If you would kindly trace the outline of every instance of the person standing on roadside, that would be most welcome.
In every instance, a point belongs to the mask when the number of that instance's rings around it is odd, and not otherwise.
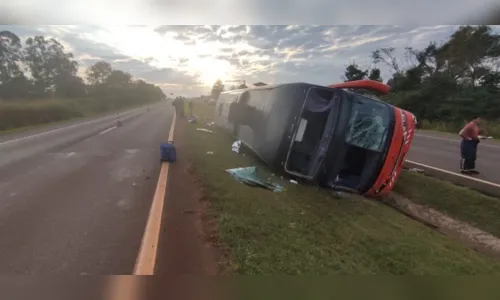
[[[481,121],[480,117],[476,116],[458,133],[462,139],[460,148],[461,152],[461,173],[466,174],[480,174],[475,168],[475,164],[477,155],[477,149],[479,142],[479,125]]]
[[[188,101],[188,105],[190,117],[193,117],[193,100],[191,99]]]
[[[176,111],[178,117],[183,118],[184,116],[184,101],[182,97],[177,97],[172,103],[173,106],[175,107]]]

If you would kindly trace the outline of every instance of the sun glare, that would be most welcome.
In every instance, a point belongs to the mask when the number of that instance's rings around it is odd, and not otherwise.
[[[150,28],[130,28],[122,26],[108,26],[105,29],[87,36],[94,41],[106,43],[114,47],[122,53],[137,58],[146,58],[150,57],[154,58],[154,67],[171,68],[198,75],[201,84],[208,86],[212,86],[215,81],[219,79],[223,81],[233,79],[236,70],[227,60],[217,58],[222,48],[229,47],[219,42],[197,42],[196,45],[187,45],[175,39],[167,34],[163,35],[158,34]],[[243,51],[241,50],[253,51],[253,47],[243,43],[237,43],[230,46],[235,51]],[[180,59],[187,59],[187,63],[184,65],[177,64]]]
[[[200,80],[203,85],[209,86],[213,85],[215,81],[219,79],[223,81],[231,79],[231,66],[229,62],[212,58],[194,58],[190,60],[189,67],[191,69],[200,76]]]

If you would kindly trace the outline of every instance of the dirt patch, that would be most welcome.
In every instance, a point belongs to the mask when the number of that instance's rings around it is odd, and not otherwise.
[[[496,258],[500,258],[500,239],[467,223],[452,218],[432,208],[414,203],[408,199],[400,195],[393,193],[390,197],[384,200],[384,202],[416,220],[425,224],[448,236],[457,239],[466,246],[483,253],[487,254]]]
[[[177,162],[170,165],[167,191],[166,195],[159,249],[155,274],[162,276],[193,275],[218,275],[217,254],[211,243],[203,224],[202,219],[205,214],[206,205],[203,200],[203,192],[196,177],[190,172],[192,168],[185,142],[187,121],[179,118],[176,125],[174,140],[177,152]]]

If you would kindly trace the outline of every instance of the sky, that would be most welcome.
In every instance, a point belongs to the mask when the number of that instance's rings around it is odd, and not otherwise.
[[[347,65],[354,62],[364,68],[372,67],[370,56],[375,49],[393,46],[404,63],[402,55],[404,47],[424,48],[430,41],[443,42],[457,29],[457,25],[438,25],[456,20],[468,20],[492,8],[496,1],[484,0],[424,0],[420,1],[392,0],[371,1],[365,0],[336,1],[316,0],[288,0],[285,5],[283,0],[262,1],[213,0],[209,2],[197,0],[85,0],[62,1],[50,0],[15,0],[0,3],[0,25],[0,30],[10,30],[22,38],[39,35],[55,38],[62,43],[67,51],[72,52],[80,66],[79,74],[84,75],[86,68],[101,60],[111,63],[114,68],[128,72],[134,76],[158,85],[167,93],[186,96],[197,96],[208,93],[215,80],[246,80],[248,84],[261,81],[271,84],[300,81],[324,85],[339,82]],[[211,26],[205,25],[160,25],[164,23],[211,24],[223,23],[230,24],[245,23],[254,25]],[[294,24],[334,23],[347,25],[256,25],[269,23]],[[385,66],[379,64],[384,82],[392,75]],[[46,23],[78,25],[33,25]],[[149,24],[145,25],[124,25],[120,24]]]
[[[306,82],[325,85],[340,81],[346,66],[353,61],[362,67],[372,67],[370,56],[373,50],[383,47],[395,47],[402,55],[402,50],[408,46],[419,48],[425,47],[430,41],[443,42],[456,30],[458,26],[394,26],[310,26],[304,25],[270,26],[259,25],[251,26],[179,26],[175,25],[145,26],[105,25],[101,26],[75,25],[28,26],[24,25],[0,25],[0,30],[11,30],[23,39],[31,36],[42,35],[55,38],[61,42],[67,51],[72,52],[80,67],[79,74],[84,76],[86,68],[101,60],[111,63],[113,68],[129,72],[136,78],[140,78],[158,85],[167,93],[188,96],[196,96],[209,93],[211,85],[218,79],[225,80],[245,80],[249,83],[262,82],[273,84],[288,82]],[[391,74],[385,66],[381,65],[383,80],[388,80]]]

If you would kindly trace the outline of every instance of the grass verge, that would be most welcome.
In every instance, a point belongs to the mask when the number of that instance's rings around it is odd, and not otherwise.
[[[500,274],[500,264],[483,255],[473,251],[380,203],[357,196],[347,195],[341,199],[335,198],[325,191],[311,186],[297,185],[285,182],[286,192],[277,193],[245,185],[234,180],[224,169],[256,165],[263,170],[263,166],[252,157],[239,155],[231,152],[232,138],[213,127],[214,134],[196,131],[201,125],[188,125],[188,143],[197,176],[201,179],[206,195],[210,202],[209,215],[218,222],[220,240],[230,251],[230,272],[238,274]],[[199,116],[211,116],[213,107],[197,104],[194,112]],[[206,151],[212,151],[214,155],[208,155]]]
[[[81,118],[96,116],[108,113],[137,107],[155,102],[149,101],[142,102],[136,101],[127,101],[123,99],[111,98],[86,98],[84,99],[65,99],[43,100],[24,101],[8,102],[0,102],[0,134],[10,133],[35,127]]]
[[[401,175],[395,187],[395,191],[410,199],[415,203],[431,207],[459,220],[464,221],[500,238],[500,199],[488,196],[466,187],[458,186],[450,182],[427,176],[419,173],[411,172],[405,170]]]
[[[466,122],[457,122],[453,123],[439,122],[430,122],[426,120],[422,120],[420,123],[420,130],[433,131],[439,132],[446,133],[450,134],[450,136],[457,136],[459,131],[465,126]],[[493,136],[496,139],[500,138],[500,124],[496,121],[487,121],[480,125],[483,135]]]

